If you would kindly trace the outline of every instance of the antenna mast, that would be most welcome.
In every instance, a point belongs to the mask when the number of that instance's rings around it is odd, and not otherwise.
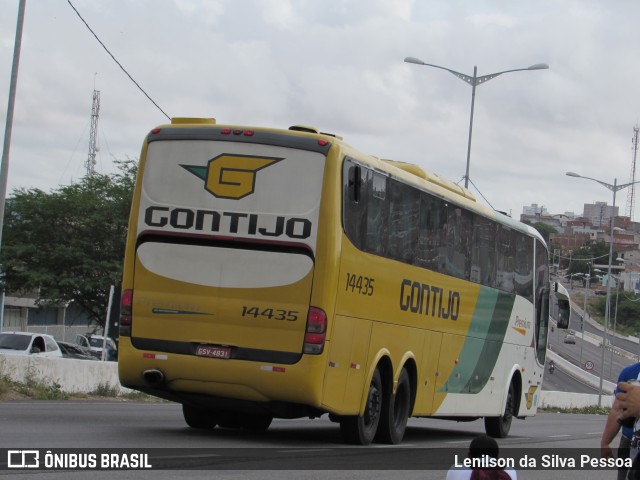
[[[100,92],[94,89],[93,94],[91,121],[89,144],[89,151],[87,161],[85,162],[86,174],[88,176],[95,174],[96,154],[98,152],[97,141],[97,129],[99,116],[100,102]]]
[[[631,168],[630,181],[631,185],[628,191],[626,216],[630,218],[631,222],[633,219],[633,213],[635,194],[635,185],[632,183],[635,182],[636,161],[638,149],[638,139],[639,127],[636,125],[634,128],[634,134],[632,140],[632,145],[633,155]]]

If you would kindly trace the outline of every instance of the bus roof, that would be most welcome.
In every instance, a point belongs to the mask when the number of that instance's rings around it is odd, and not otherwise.
[[[364,154],[347,144],[342,137],[331,133],[320,132],[320,130],[312,126],[302,125],[294,125],[286,129],[224,125],[218,124],[215,118],[173,117],[170,125],[159,125],[154,131],[165,127],[190,128],[209,128],[213,127],[234,129],[240,128],[244,131],[251,130],[317,138],[321,137],[337,145],[353,154],[356,160],[368,163],[376,169],[404,180],[454,203],[458,204],[496,221],[510,228],[525,232],[546,244],[539,232],[534,228],[510,217],[506,214],[478,203],[475,196],[467,189],[432,172],[427,171],[417,165],[406,162],[387,159],[380,159],[372,155]]]

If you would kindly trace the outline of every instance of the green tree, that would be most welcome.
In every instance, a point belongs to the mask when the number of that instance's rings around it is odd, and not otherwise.
[[[591,268],[592,276],[595,269],[594,265],[598,264],[602,265],[608,263],[609,245],[602,241],[590,245],[584,246],[572,252],[571,258],[571,262],[568,267],[567,274],[571,274],[582,273],[587,274]]]
[[[0,257],[4,270],[4,289],[19,295],[37,291],[39,305],[59,305],[73,302],[85,312],[94,323],[104,326],[110,286],[120,284],[128,219],[137,166],[133,160],[118,161],[118,171],[110,175],[94,174],[68,186],[64,186],[47,193],[39,189],[15,189],[7,202]]]
[[[549,237],[551,233],[557,233],[557,229],[553,227],[542,222],[534,222],[536,223],[524,222],[527,223],[537,230],[548,244],[549,242]]]
[[[621,290],[618,296],[613,289],[611,293],[610,314],[610,321],[609,328],[613,328],[614,320],[618,328],[625,327],[632,333],[640,332],[640,297],[632,292],[625,292]],[[605,316],[606,298],[601,298],[594,304],[594,312],[602,318]],[[617,316],[616,313],[616,303],[617,305]]]

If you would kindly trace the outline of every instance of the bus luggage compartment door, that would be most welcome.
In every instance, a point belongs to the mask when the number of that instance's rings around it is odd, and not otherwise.
[[[132,343],[139,348],[197,355],[207,355],[207,346],[224,347],[220,350],[209,350],[216,355],[230,354],[229,358],[263,361],[267,359],[276,363],[294,363],[301,355],[310,296],[314,263],[311,256],[302,251],[298,252],[246,248],[237,248],[232,245],[199,245],[159,241],[147,241],[138,246],[135,265]]]

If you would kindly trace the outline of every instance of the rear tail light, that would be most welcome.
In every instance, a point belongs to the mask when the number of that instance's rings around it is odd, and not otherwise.
[[[326,338],[327,319],[326,314],[323,310],[315,307],[310,307],[308,315],[303,348],[303,353],[308,354],[313,354],[317,355],[323,352],[324,345]]]
[[[130,335],[130,331],[132,323],[132,310],[133,290],[124,290],[121,295],[120,316],[119,322],[120,330],[120,335]]]

